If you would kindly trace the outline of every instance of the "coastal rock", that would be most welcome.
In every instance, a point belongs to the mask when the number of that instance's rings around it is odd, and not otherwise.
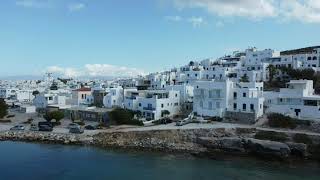
[[[202,145],[205,147],[210,148],[208,149],[222,150],[230,152],[245,152],[242,139],[238,137],[231,137],[215,138],[199,137],[197,143]]]
[[[291,156],[292,155],[300,157],[306,157],[308,156],[307,145],[302,143],[298,143],[288,142],[286,143],[289,147],[291,152]]]
[[[271,141],[267,140],[261,140],[250,138],[246,139],[244,139],[245,144],[245,148],[248,152],[263,156],[268,156],[282,158],[288,158],[290,154],[290,149],[288,145],[284,143]]]

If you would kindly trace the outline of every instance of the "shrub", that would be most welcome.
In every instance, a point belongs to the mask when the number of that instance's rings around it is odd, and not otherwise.
[[[4,99],[0,99],[0,118],[4,118],[8,113],[8,107]]]
[[[293,129],[297,127],[296,120],[288,116],[284,116],[284,115],[276,113],[273,113],[268,115],[268,123],[270,127],[281,128],[288,128]]]
[[[48,112],[43,116],[44,118],[45,119],[50,122],[51,120],[55,119],[56,121],[57,122],[58,122],[62,119],[64,118],[64,113],[60,111],[51,111],[53,112]]]
[[[299,143],[309,144],[313,144],[312,140],[308,135],[304,134],[295,134],[293,137],[294,142]]]
[[[138,120],[134,120],[134,112],[132,111],[120,108],[117,108],[113,110],[109,113],[109,116],[112,122],[116,123],[117,125],[121,125],[125,124],[130,125],[137,125],[142,126],[143,124],[144,123]]]
[[[218,122],[222,122],[223,120],[223,118],[216,116],[215,117],[211,117],[209,120]]]
[[[0,123],[10,123],[13,122],[9,119],[2,119],[1,118]]]
[[[265,140],[276,141],[280,142],[284,142],[288,140],[288,136],[284,133],[279,132],[267,131],[260,131],[256,133],[255,136],[256,139]]]

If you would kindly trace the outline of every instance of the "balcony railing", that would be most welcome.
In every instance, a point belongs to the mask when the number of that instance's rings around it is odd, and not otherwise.
[[[152,107],[143,107],[143,110],[155,111],[156,109]]]

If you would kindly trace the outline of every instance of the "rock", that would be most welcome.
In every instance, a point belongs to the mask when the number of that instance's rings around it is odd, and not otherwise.
[[[200,137],[199,139],[198,137],[197,143],[207,148],[211,149],[228,151],[229,152],[245,152],[245,150],[243,144],[242,139],[237,137],[232,137],[214,138]]]
[[[271,141],[267,140],[259,140],[251,138],[247,138],[249,139],[244,139],[244,143],[245,148],[248,152],[263,156],[268,156],[282,158],[288,158],[291,152],[290,149],[288,145],[284,143]]]
[[[308,156],[307,145],[302,143],[298,143],[288,142],[289,143],[285,143],[289,146],[291,152],[291,156],[292,155],[300,157],[306,157]]]

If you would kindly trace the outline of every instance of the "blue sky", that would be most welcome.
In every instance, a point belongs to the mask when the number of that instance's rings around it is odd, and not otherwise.
[[[0,11],[0,51],[1,67],[0,76],[29,75],[39,75],[48,70],[65,76],[128,75],[158,71],[185,64],[189,61],[210,57],[216,58],[232,51],[253,46],[260,48],[272,48],[276,50],[282,50],[320,44],[320,3],[316,0],[282,0],[261,0],[257,1],[245,0],[140,0],[136,1],[126,0],[1,0]]]

